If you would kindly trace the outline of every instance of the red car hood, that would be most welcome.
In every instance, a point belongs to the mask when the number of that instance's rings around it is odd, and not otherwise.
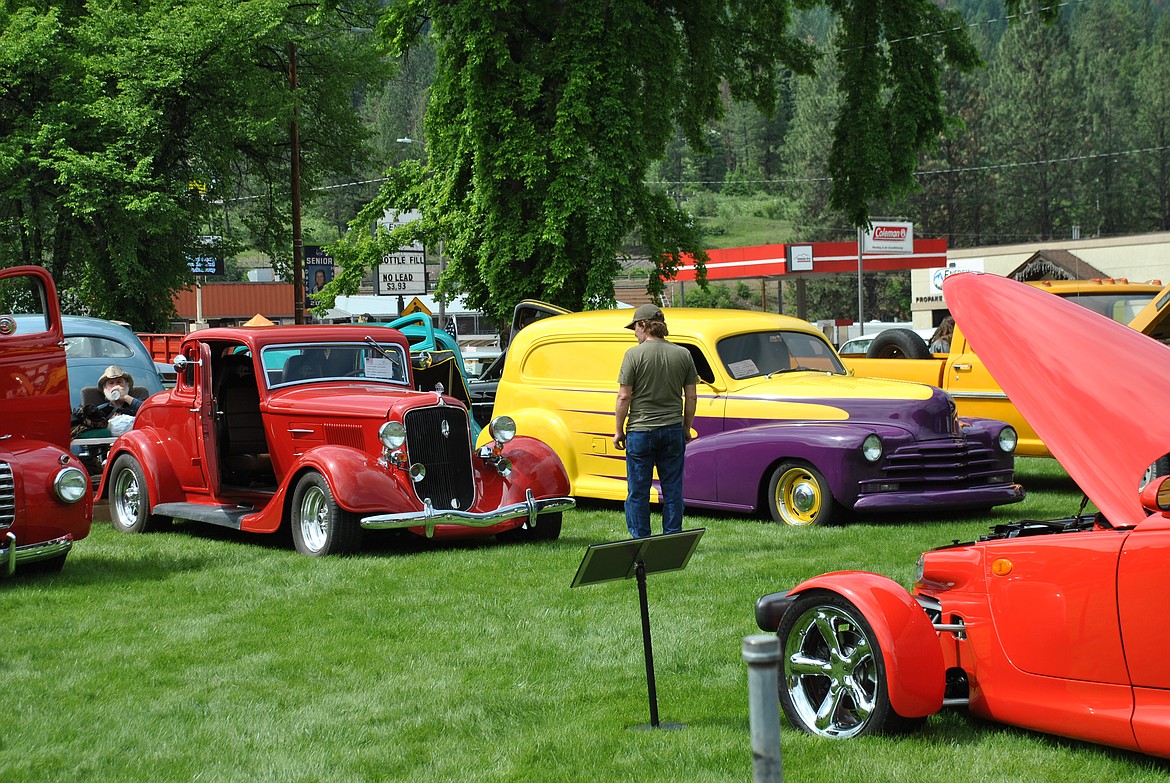
[[[1013,280],[989,274],[964,273],[947,277],[943,287],[946,302],[972,347],[1016,407],[1087,496],[1115,526],[1136,524],[1147,517],[1139,501],[1138,485],[1146,468],[1170,451],[1170,347],[1063,298]]]

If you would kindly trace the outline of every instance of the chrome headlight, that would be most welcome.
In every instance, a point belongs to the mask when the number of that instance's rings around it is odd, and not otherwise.
[[[406,438],[406,431],[404,426],[401,422],[395,421],[390,421],[385,423],[379,428],[378,435],[379,439],[387,449],[393,451],[399,449],[404,445]]]
[[[869,434],[863,441],[861,449],[865,459],[870,462],[876,462],[882,457],[883,451],[883,446],[880,437],[876,434]]]
[[[513,419],[507,416],[499,416],[492,419],[489,425],[489,433],[493,439],[502,444],[510,441],[516,436],[516,425]]]
[[[1018,435],[1014,427],[1009,425],[1004,427],[1000,432],[997,439],[997,445],[1004,453],[1011,453],[1015,451],[1018,441]]]
[[[75,503],[82,499],[90,489],[90,482],[88,476],[78,468],[70,466],[62,469],[54,478],[53,489],[60,500],[69,504]]]

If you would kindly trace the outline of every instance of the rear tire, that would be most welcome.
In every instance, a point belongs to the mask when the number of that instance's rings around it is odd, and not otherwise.
[[[363,531],[354,515],[339,506],[324,476],[316,472],[309,472],[300,479],[293,494],[291,512],[291,530],[295,548],[302,554],[317,557],[322,556],[352,554],[360,548]]]
[[[838,594],[815,591],[799,597],[784,615],[777,632],[782,652],[779,689],[780,704],[791,725],[813,735],[836,739],[858,737],[871,734],[903,732],[921,725],[926,718],[909,719],[895,713],[889,699],[889,685],[881,647],[867,619],[852,603]]]
[[[933,357],[924,339],[912,330],[896,328],[884,330],[877,335],[867,350],[866,357],[887,359],[896,358],[919,359],[929,359]]]

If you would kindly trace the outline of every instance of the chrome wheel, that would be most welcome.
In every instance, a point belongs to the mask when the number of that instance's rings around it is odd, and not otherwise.
[[[326,478],[317,472],[308,472],[300,479],[293,494],[291,509],[291,525],[294,544],[298,552],[312,556],[321,556],[352,553],[360,547],[362,530],[355,516],[339,506]]]
[[[791,723],[809,733],[830,738],[847,738],[880,730],[890,712],[883,665],[880,661],[881,652],[867,623],[850,603],[837,596],[797,602],[786,615],[779,632],[783,648],[781,702]]]
[[[133,470],[123,469],[117,474],[112,492],[113,508],[113,517],[120,528],[129,528],[140,515],[142,501],[140,484]]]
[[[116,459],[110,471],[111,478],[109,495],[112,527],[124,533],[140,533],[147,532],[160,524],[165,519],[151,514],[152,505],[147,482],[141,464],[133,457],[128,454],[123,454]]]
[[[299,523],[300,537],[306,548],[313,553],[319,552],[327,542],[330,522],[328,509],[325,494],[320,487],[310,486],[302,495],[299,508]]]

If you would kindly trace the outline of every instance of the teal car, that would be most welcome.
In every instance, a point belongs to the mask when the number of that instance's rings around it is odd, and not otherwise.
[[[470,412],[472,407],[467,370],[457,342],[446,330],[436,329],[429,315],[420,312],[406,315],[392,321],[378,324],[402,331],[410,344],[410,352],[416,388],[423,391],[434,391],[437,384],[441,384],[445,393],[457,398],[465,404]],[[471,432],[473,443],[478,438],[482,425],[471,415]]]

